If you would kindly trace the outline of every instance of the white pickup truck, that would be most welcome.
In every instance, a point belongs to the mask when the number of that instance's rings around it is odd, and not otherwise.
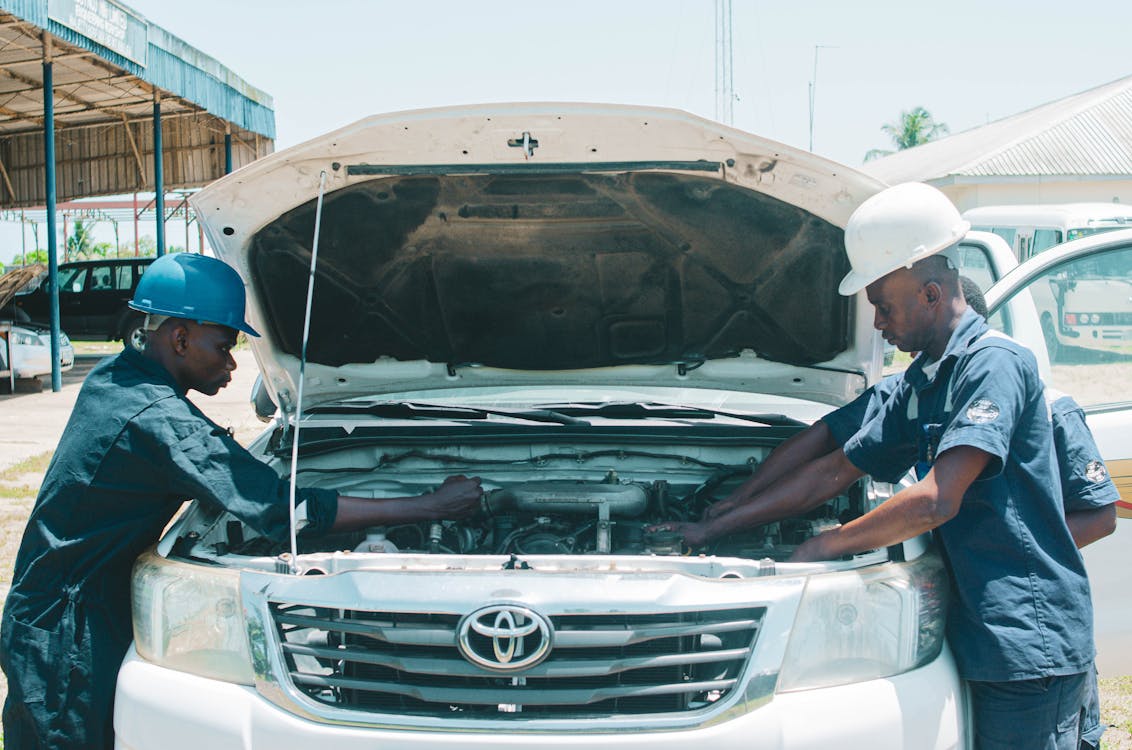
[[[526,104],[465,107],[377,116],[257,161],[203,190],[192,199],[214,249],[249,282],[249,321],[265,335],[252,343],[268,393],[281,415],[251,449],[284,476],[296,450],[298,482],[356,495],[413,497],[458,473],[481,476],[486,493],[483,513],[467,520],[385,528],[379,551],[358,535],[297,540],[294,551],[218,509],[194,502],[134,568],[134,643],[117,680],[115,729],[121,750],[219,748],[428,750],[474,748],[790,750],[969,747],[966,695],[944,637],[947,573],[929,535],[831,562],[789,562],[798,543],[885,501],[895,488],[866,478],[825,507],[691,551],[656,522],[695,517],[739,484],[779,442],[880,379],[883,350],[865,294],[842,298],[836,286],[848,269],[842,233],[852,210],[884,185],[841,164],[677,111],[605,105]],[[1004,326],[1042,342],[1032,304],[1015,296],[1003,309]],[[308,345],[304,342],[305,296],[317,245]],[[1102,247],[1130,253],[1132,235],[1113,235]],[[308,353],[301,413],[297,396],[302,352]],[[1111,450],[1128,449],[1096,423],[1098,435]],[[1103,401],[1068,386],[1092,410]],[[1095,369],[1127,374],[1122,359]]]

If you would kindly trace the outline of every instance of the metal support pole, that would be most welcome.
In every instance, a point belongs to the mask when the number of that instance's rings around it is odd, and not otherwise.
[[[134,256],[138,257],[140,253],[139,220],[137,200],[137,195],[136,191],[133,195],[133,214],[134,236]]]
[[[47,242],[50,294],[51,357],[52,361],[51,378],[53,392],[61,392],[60,347],[60,322],[56,219],[57,202],[56,187],[56,170],[54,118],[53,67],[51,59],[51,38],[44,32],[44,60],[43,64],[45,195],[47,230]]]
[[[159,258],[165,254],[165,224],[164,201],[163,158],[160,97],[160,93],[155,92],[154,96],[153,113],[154,147],[154,171],[156,198],[156,254]]]
[[[230,125],[226,127],[224,142],[224,153],[225,159],[224,174],[226,175],[232,173],[232,140]]]
[[[829,45],[814,45],[813,76],[809,84],[808,96],[809,102],[809,151],[813,153],[814,147],[814,130],[816,99],[816,87],[818,68],[818,54],[820,49],[835,49],[836,47]]]

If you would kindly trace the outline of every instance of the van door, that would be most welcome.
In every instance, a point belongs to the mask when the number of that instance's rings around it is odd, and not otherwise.
[[[1007,241],[995,233],[980,231],[970,231],[959,244],[959,267],[960,273],[972,279],[984,293],[1008,272],[1018,265],[1012,249]]]

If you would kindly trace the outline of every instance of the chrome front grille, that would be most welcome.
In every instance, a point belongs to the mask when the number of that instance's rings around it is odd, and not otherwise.
[[[329,609],[294,603],[271,602],[270,609],[292,685],[315,701],[340,709],[404,715],[476,718],[589,718],[621,714],[679,714],[707,708],[734,690],[754,647],[765,609],[757,607],[641,614],[543,614],[553,630],[552,646],[542,662],[506,673],[481,667],[465,658],[457,645],[461,615]]]

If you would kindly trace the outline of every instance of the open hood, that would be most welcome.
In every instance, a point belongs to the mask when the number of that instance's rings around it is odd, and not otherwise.
[[[285,407],[296,383],[320,181],[325,180],[307,364],[309,403],[374,393],[487,384],[672,384],[750,390],[771,388],[835,403],[859,391],[880,356],[860,299],[841,298],[836,285],[848,270],[842,228],[853,209],[883,185],[840,165],[681,112],[601,105],[549,104],[451,108],[374,117],[258,161],[212,185],[191,199],[217,253],[237,268],[249,285],[249,321],[266,336],[253,344],[269,385]]]
[[[39,282],[47,272],[46,266],[39,264],[29,266],[14,268],[0,276],[0,309],[6,307],[17,294],[30,291],[38,287]]]

